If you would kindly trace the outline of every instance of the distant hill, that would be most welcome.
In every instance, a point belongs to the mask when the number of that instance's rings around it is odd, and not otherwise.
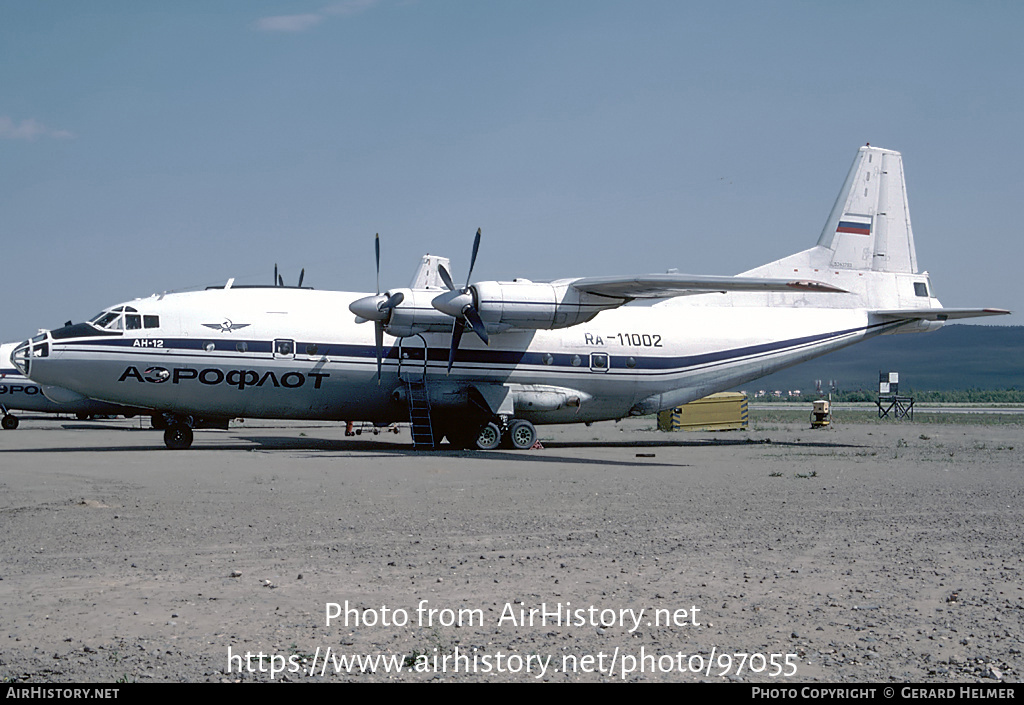
[[[824,389],[832,379],[842,391],[859,390],[877,391],[879,371],[895,371],[900,373],[900,390],[905,390],[1024,389],[1024,326],[947,325],[935,333],[884,335],[740,386],[750,394],[759,390],[800,390],[804,393],[814,392],[816,380],[821,379]]]

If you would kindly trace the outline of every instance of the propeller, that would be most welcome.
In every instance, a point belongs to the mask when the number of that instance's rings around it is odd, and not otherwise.
[[[374,321],[375,331],[375,342],[378,383],[380,383],[382,375],[383,341],[384,329],[391,315],[393,309],[402,303],[405,297],[402,292],[397,292],[393,295],[381,294],[379,290],[380,252],[379,233],[375,239],[376,267],[376,278],[377,282],[375,295],[364,297],[352,302],[349,306],[350,311],[357,316],[357,322]]]
[[[275,262],[274,271],[273,286],[278,287],[283,287],[285,286],[283,278],[279,273],[277,264]],[[299,274],[298,287],[301,288],[304,280],[304,267]]]
[[[449,374],[464,331],[467,326],[487,345],[489,340],[485,325],[476,308],[470,282],[479,250],[482,231],[478,228],[473,245],[470,265],[465,286],[461,289],[456,289],[450,275],[442,265],[437,272],[449,291],[434,298],[432,304],[434,308],[454,318],[448,365]]]

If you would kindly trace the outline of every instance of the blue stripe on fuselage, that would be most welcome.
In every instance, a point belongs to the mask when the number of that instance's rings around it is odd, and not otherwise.
[[[465,365],[485,366],[494,365],[505,366],[532,365],[547,369],[576,370],[589,373],[589,352],[600,352],[609,354],[610,371],[648,371],[666,373],[748,357],[775,353],[788,349],[840,338],[893,324],[889,322],[835,331],[797,338],[694,355],[676,356],[660,356],[642,355],[626,350],[598,349],[575,353],[485,349],[459,349],[454,360]],[[96,347],[109,349],[101,352],[117,354],[128,348],[135,354],[158,357],[166,356],[169,350],[173,357],[189,356],[194,352],[206,353],[204,346],[211,341],[218,346],[228,343],[232,348],[214,350],[219,354],[210,360],[252,359],[251,353],[271,354],[273,346],[272,342],[255,340],[212,341],[200,338],[164,338],[160,348],[133,346],[134,339],[107,339],[54,340],[54,346],[87,345],[97,352]],[[312,362],[325,357],[355,359],[359,361],[376,362],[376,347],[368,345],[296,342],[297,362]],[[402,347],[403,363],[422,362],[424,348],[420,347]],[[428,348],[428,362],[448,363],[449,348]],[[384,350],[384,360],[399,361],[400,348],[395,345]],[[315,344],[316,355],[304,355],[302,351]],[[244,342],[248,352],[238,352],[233,346]],[[636,363],[631,367],[626,363],[631,357]],[[544,358],[552,358],[551,364],[544,364]]]

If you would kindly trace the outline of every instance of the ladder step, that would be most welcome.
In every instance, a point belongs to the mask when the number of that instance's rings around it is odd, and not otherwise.
[[[408,400],[411,434],[414,447],[434,448],[434,437],[430,413],[429,397],[427,391],[425,382],[408,380],[407,384]]]

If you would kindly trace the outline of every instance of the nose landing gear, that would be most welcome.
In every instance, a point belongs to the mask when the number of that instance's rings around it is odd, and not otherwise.
[[[192,444],[194,435],[193,430],[195,423],[193,417],[168,413],[157,413],[152,416],[153,427],[164,430],[164,443],[168,449],[177,450],[188,449]]]
[[[185,423],[176,422],[168,425],[164,432],[164,440],[165,444],[168,449],[176,450],[187,449],[192,445],[193,439],[193,430]]]

